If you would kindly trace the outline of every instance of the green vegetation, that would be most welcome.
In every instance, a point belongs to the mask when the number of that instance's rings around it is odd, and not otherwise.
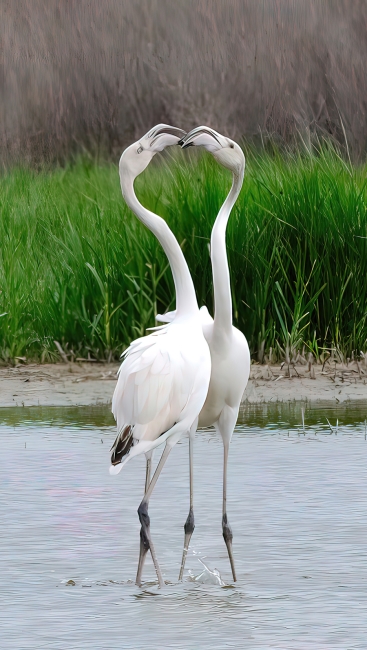
[[[117,166],[99,166],[81,160],[67,168],[37,172],[26,169],[14,169],[0,178],[0,358],[8,362],[19,356],[49,360],[60,358],[54,342],[58,341],[71,359],[89,354],[100,359],[116,358],[129,342],[155,323],[154,314],[174,308],[174,287],[166,258],[155,239],[128,210],[121,196]],[[325,145],[314,153],[248,152],[244,186],[229,223],[227,241],[231,270],[235,324],[247,335],[253,355],[260,358],[271,348],[278,358],[290,356],[304,346],[318,357],[325,349],[334,348],[346,357],[367,350],[367,205],[366,170],[346,164],[335,149]],[[169,166],[157,157],[136,183],[136,191],[142,203],[165,218],[182,246],[196,286],[199,304],[207,304],[212,311],[212,285],[208,243],[214,219],[230,185],[231,176],[210,157],[179,151],[174,157],[168,152]]]

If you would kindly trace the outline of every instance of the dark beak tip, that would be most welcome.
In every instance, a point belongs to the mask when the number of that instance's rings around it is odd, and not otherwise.
[[[187,148],[193,146],[195,146],[193,142],[188,142],[183,138],[177,143],[182,146],[180,147],[183,148]]]

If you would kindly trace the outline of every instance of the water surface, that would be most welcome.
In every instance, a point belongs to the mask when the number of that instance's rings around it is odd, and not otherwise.
[[[222,445],[211,430],[197,435],[195,458],[195,508],[196,526],[188,559],[185,582],[177,583],[183,536],[182,527],[188,511],[188,446],[186,438],[175,448],[156,487],[151,504],[152,534],[167,585],[163,592],[157,589],[152,563],[147,561],[143,588],[134,586],[140,530],[136,510],[143,494],[144,458],[133,459],[116,478],[108,476],[108,451],[116,434],[108,408],[24,408],[0,410],[1,472],[0,514],[1,518],[0,556],[2,589],[1,626],[1,648],[17,650],[134,648],[224,648],[306,650],[367,648],[367,473],[366,408],[354,404],[305,410],[305,430],[302,426],[300,405],[247,406],[231,442],[228,511],[234,534],[234,549],[239,581],[232,586],[226,550],[221,535],[221,485]],[[201,573],[200,557],[220,571],[227,587],[193,584],[187,572]]]

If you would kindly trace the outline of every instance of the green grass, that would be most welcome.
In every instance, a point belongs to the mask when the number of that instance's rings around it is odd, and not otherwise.
[[[26,169],[14,169],[0,177],[0,358],[8,362],[19,356],[48,360],[60,358],[53,340],[58,340],[69,355],[116,359],[132,339],[145,333],[146,328],[155,324],[154,314],[174,308],[174,289],[170,270],[159,244],[126,207],[121,195],[117,167],[78,161],[66,168],[37,172]],[[227,241],[231,272],[235,324],[246,334],[253,354],[260,359],[271,347],[278,358],[293,354],[304,346],[318,357],[325,348],[335,348],[345,357],[367,350],[367,211],[366,168],[352,168],[327,144],[315,153],[248,152],[244,186],[229,223]],[[142,203],[165,218],[180,242],[192,273],[200,306],[205,303],[212,311],[212,286],[208,244],[213,221],[230,185],[231,177],[209,155],[201,156],[194,152],[165,153],[165,162],[157,157],[136,183],[137,193]]]

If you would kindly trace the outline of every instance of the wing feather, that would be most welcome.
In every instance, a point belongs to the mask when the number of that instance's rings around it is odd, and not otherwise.
[[[118,374],[118,379],[112,402],[112,410],[116,420],[118,431],[123,431],[129,426],[135,441],[154,441],[180,421],[184,410],[189,401],[193,391],[197,391],[198,377],[203,371],[202,367],[207,363],[207,359],[204,345],[204,365],[200,355],[203,349],[201,329],[197,334],[200,344],[195,346],[195,337],[186,325],[182,326],[172,323],[162,329],[132,343],[126,352]],[[195,412],[193,419],[199,415]]]
[[[167,353],[165,353],[159,352],[161,353],[157,354],[155,359],[150,370],[150,371],[152,375],[159,374],[166,363],[168,357]]]
[[[135,382],[136,386],[138,386],[144,382],[149,372],[149,366],[147,366],[144,368],[136,372]]]

